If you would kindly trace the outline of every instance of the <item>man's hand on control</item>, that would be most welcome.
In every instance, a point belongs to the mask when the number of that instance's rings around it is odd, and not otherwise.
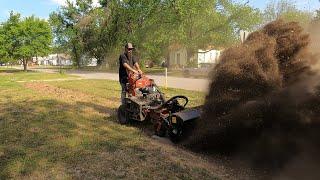
[[[142,74],[144,73],[140,70],[138,70],[139,75],[140,74]]]

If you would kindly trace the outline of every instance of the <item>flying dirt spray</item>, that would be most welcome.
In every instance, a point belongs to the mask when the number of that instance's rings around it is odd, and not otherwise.
[[[298,24],[294,22],[287,23],[281,20],[277,20],[267,25],[262,29],[251,34],[243,44],[232,47],[224,51],[219,63],[212,74],[210,87],[203,110],[202,119],[198,123],[194,135],[184,142],[185,145],[197,151],[216,152],[221,152],[229,154],[238,154],[243,151],[243,157],[256,165],[274,167],[281,170],[287,176],[299,177],[297,173],[304,176],[310,169],[307,164],[320,170],[320,156],[315,156],[320,150],[320,77],[311,67],[317,63],[317,59],[309,50],[310,38]],[[288,169],[294,170],[293,166],[300,171],[287,172]],[[314,171],[308,175],[317,176]]]

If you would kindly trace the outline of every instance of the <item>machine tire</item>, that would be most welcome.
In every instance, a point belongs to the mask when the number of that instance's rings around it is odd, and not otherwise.
[[[169,134],[168,132],[171,141],[174,143],[178,143],[181,139],[182,135],[181,137],[181,134],[175,134],[171,131],[169,131]]]
[[[126,110],[126,106],[124,105],[120,105],[118,109],[117,116],[118,116],[118,120],[120,124],[128,124],[129,122],[129,118],[127,116]]]
[[[180,126],[176,127],[173,127],[169,129],[168,130],[168,134],[170,139],[173,143],[177,143],[182,139],[183,133],[182,127],[178,127]]]

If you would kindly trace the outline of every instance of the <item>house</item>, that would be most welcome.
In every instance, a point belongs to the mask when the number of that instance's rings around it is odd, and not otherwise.
[[[240,39],[242,43],[247,39],[251,32],[243,30],[241,30],[239,31]]]
[[[187,66],[187,61],[188,63],[187,56],[187,52],[186,48],[179,48],[175,50],[174,50],[169,53],[169,66],[172,67],[183,67]]]
[[[204,50],[199,49],[198,52],[191,57],[191,61],[198,67],[201,67],[215,64],[217,63],[221,53],[221,50],[212,49]],[[169,67],[174,68],[181,68],[186,67],[191,64],[191,63],[188,63],[187,55],[187,51],[186,48],[177,48],[179,49],[172,50],[170,51],[169,58]]]
[[[87,63],[86,66],[97,66],[97,59],[95,58],[90,58],[92,59],[87,59],[89,60],[85,63]]]
[[[34,57],[32,58],[33,62],[39,65],[51,65],[55,66],[60,65],[72,65],[71,57],[69,55],[65,54],[51,54],[45,57]]]
[[[217,63],[219,63],[218,62],[221,52],[220,50],[211,49],[209,50],[203,50],[199,49],[197,55],[197,61],[198,67],[201,67],[213,65]]]

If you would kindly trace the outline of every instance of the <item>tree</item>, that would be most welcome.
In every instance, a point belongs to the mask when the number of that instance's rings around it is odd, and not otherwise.
[[[161,56],[168,45],[168,33],[169,29],[165,28],[167,24],[161,22],[166,11],[166,1],[154,0],[150,1],[134,0],[128,1],[109,1],[107,9],[110,12],[111,16],[110,22],[108,30],[108,35],[109,39],[113,41],[113,48],[118,50],[117,47],[122,47],[127,42],[133,42],[136,47],[138,47],[137,51],[139,51],[138,55],[144,58],[142,59],[150,59],[157,60]]]
[[[312,13],[310,12],[303,11],[297,10],[299,11],[292,11],[282,14],[281,18],[287,21],[292,21],[299,22],[301,26],[305,27],[311,22],[312,18]]]
[[[4,30],[2,25],[0,25],[0,62],[1,64],[8,61],[8,54],[6,49],[5,40],[6,38]]]
[[[82,56],[88,56],[97,58],[99,64],[107,57],[118,52],[126,42],[133,42],[137,49],[138,54],[144,59],[157,61],[168,54],[170,46],[177,44],[187,48],[188,52],[188,60],[195,53],[198,48],[205,48],[209,45],[220,46],[224,46],[233,42],[237,39],[239,29],[251,29],[260,23],[260,14],[258,10],[252,8],[245,4],[237,4],[230,0],[152,0],[148,1],[142,0],[100,0],[101,7],[96,8],[90,6],[91,1],[87,0],[77,0],[75,5],[69,2],[57,12],[50,14],[50,21],[56,36],[56,44],[70,50],[76,62],[80,62],[78,59]],[[109,58],[108,64],[113,63]]]
[[[312,14],[310,12],[304,11],[297,9],[297,8],[294,1],[290,0],[281,0],[277,1],[273,0],[268,3],[266,8],[263,13],[264,17],[264,21],[267,22],[275,20],[280,18],[286,21],[295,21],[301,23],[302,26],[306,25],[310,22],[312,18]]]
[[[108,31],[108,17],[104,12],[102,8],[96,8],[91,11],[91,12],[81,19],[79,23],[77,25],[80,29],[82,39],[83,43],[83,53],[88,55],[90,57],[96,58],[97,60],[97,65],[100,66],[103,64],[106,58],[107,53],[109,52],[113,42],[110,41]]]
[[[250,29],[261,22],[260,15],[258,10],[253,9],[247,5],[235,4],[231,1],[227,0],[178,0],[174,1],[168,0],[156,0],[150,1],[132,0],[126,1],[108,1],[108,5],[116,6],[117,13],[113,12],[117,20],[117,30],[121,32],[116,34],[120,36],[120,41],[131,41],[140,47],[140,51],[142,56],[149,59],[156,60],[168,53],[170,45],[175,44],[186,47],[188,51],[188,60],[192,56],[199,47],[206,47],[209,45],[221,46],[231,42],[235,39],[237,29]],[[244,21],[242,17],[247,17]]]
[[[0,55],[3,62],[11,62],[19,59],[19,58],[15,53],[20,44],[18,37],[19,37],[20,18],[20,14],[16,13],[13,13],[11,10],[9,18],[6,22],[2,23],[1,27],[0,38],[2,42],[0,45],[1,53]]]
[[[20,24],[19,27],[19,34],[18,38],[20,43],[20,46],[16,49],[15,53],[16,57],[20,57],[22,60],[24,67],[25,72],[27,69],[27,62],[33,58],[31,57],[46,56],[50,53],[51,48],[50,47],[52,43],[52,34],[51,29],[48,22],[44,20],[42,20],[33,16],[25,18]]]
[[[210,45],[219,46],[225,46],[231,43],[236,39],[238,30],[241,29],[251,30],[256,25],[260,23],[260,15],[258,11],[246,5],[233,3],[232,1],[226,0],[217,1],[215,0],[202,0],[200,1],[189,0],[185,1],[177,1],[176,5],[176,9],[179,9],[179,19],[176,24],[177,28],[177,41],[187,47],[188,61],[198,48],[206,48]]]
[[[167,50],[162,52],[168,52],[167,47],[174,44],[187,48],[187,58],[189,61],[198,48],[206,48],[209,46],[225,46],[231,43],[236,39],[238,29],[245,29],[249,30],[261,22],[261,20],[259,11],[244,4],[236,4],[228,0],[184,0],[168,1],[161,1],[157,4],[155,13],[150,13],[151,16],[145,22],[144,31],[142,33],[142,37],[147,40],[143,44],[145,48],[151,50],[157,57],[161,54],[157,54],[157,50]]]
[[[81,60],[83,56],[83,48],[84,50],[83,40],[81,34],[81,30],[78,24],[87,14],[91,12],[93,8],[92,5],[92,0],[76,0],[75,4],[68,0],[66,1],[66,6],[62,6],[58,12],[54,12],[50,14],[49,20],[54,34],[56,38],[55,41],[55,46],[59,46],[63,50],[70,52],[74,62],[75,62],[77,67],[81,67]],[[58,49],[60,48],[55,48]]]
[[[39,19],[34,17],[35,16],[28,17],[23,20],[20,19],[20,14],[15,14],[11,12],[9,19],[3,24],[0,30],[0,41],[4,42],[0,44],[0,56],[7,61],[13,61],[22,60],[24,66],[24,70],[27,71],[27,65],[28,61],[32,59],[32,57],[37,56],[43,56],[47,55],[50,51],[50,46],[52,42],[52,35],[50,27],[48,23],[44,20]]]

